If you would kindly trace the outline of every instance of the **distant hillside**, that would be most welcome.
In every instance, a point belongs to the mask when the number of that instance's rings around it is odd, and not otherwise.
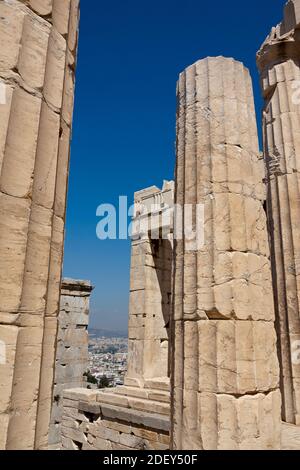
[[[128,336],[128,332],[126,331],[111,330],[99,329],[89,328],[89,333],[90,337],[104,337],[111,338],[115,337],[120,338],[127,338]]]

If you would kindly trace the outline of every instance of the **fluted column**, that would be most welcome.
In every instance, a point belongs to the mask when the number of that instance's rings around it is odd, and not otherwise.
[[[204,208],[204,244],[191,242],[186,236],[175,241],[175,272],[173,328],[174,338],[172,416],[172,444],[174,449],[272,449],[280,447],[280,406],[279,377],[268,243],[265,212],[263,205],[265,200],[264,165],[259,153],[251,80],[248,70],[236,60],[219,57],[202,60],[187,68],[180,76],[178,84],[176,196],[177,209],[187,231],[187,207],[193,207],[191,229],[197,229],[198,242],[202,240],[201,223],[197,223],[196,206]]]
[[[300,364],[299,360],[300,346],[300,182],[300,64],[299,56],[300,50],[300,37],[298,28],[300,24],[300,0],[288,1],[285,9],[283,22],[272,31],[260,50],[257,56],[265,105],[263,115],[264,151],[267,169],[268,189],[268,208],[273,274],[276,320],[281,371],[281,384],[283,400],[283,420],[289,423],[300,425]]]
[[[2,100],[0,105],[0,338],[6,345],[7,355],[5,364],[0,366],[0,390],[5,389],[0,399],[0,447],[10,449],[46,448],[51,409],[54,366],[64,233],[65,208],[69,157],[69,148],[73,108],[74,76],[76,58],[79,0],[35,0],[23,1],[0,1],[0,83]]]

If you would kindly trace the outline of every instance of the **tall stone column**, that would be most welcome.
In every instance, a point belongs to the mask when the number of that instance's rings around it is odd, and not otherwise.
[[[268,189],[268,207],[273,273],[273,278],[279,352],[281,369],[281,384],[283,399],[283,420],[289,423],[300,425],[300,260],[300,92],[300,0],[288,1],[285,9],[283,22],[271,31],[270,35],[262,46],[257,56],[258,66],[260,70],[262,87],[265,104],[263,115],[264,150],[267,169]]]
[[[0,260],[0,342],[4,344],[6,355],[0,366],[0,449],[29,449],[46,448],[51,409],[54,365],[63,249],[65,209],[69,156],[69,147],[73,108],[74,74],[76,58],[79,0],[0,0]]]
[[[187,206],[194,209],[190,228],[185,224],[185,234],[198,227],[198,242],[202,239],[201,225],[196,218],[196,207],[204,207],[204,243],[192,243],[186,235],[175,241],[175,275],[173,323],[174,349],[172,381],[172,445],[174,449],[275,449],[280,447],[280,409],[281,403],[269,253],[265,210],[264,165],[259,153],[252,87],[248,70],[240,63],[232,59],[220,57],[204,59],[187,68],[180,76],[178,85],[176,203],[183,208],[182,216],[178,210],[177,221],[187,219]]]

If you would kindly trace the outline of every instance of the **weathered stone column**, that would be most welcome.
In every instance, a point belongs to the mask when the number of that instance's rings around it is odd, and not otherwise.
[[[135,193],[135,214],[133,222],[130,289],[129,326],[128,330],[129,340],[128,369],[124,383],[129,386],[145,387],[169,389],[169,339],[168,335],[170,323],[172,279],[172,251],[173,225],[174,182],[165,182],[162,190],[152,187]]]
[[[204,205],[204,244],[194,244],[186,238],[175,241],[175,280],[173,330],[174,340],[172,418],[172,432],[171,441],[174,449],[275,449],[280,447],[280,406],[279,377],[266,219],[263,205],[265,200],[264,167],[259,152],[251,80],[248,70],[240,63],[232,59],[220,57],[202,60],[187,68],[180,76],[178,88],[176,195],[175,202],[184,208],[183,218],[187,210],[185,204],[190,204],[195,209],[191,228],[196,229],[196,204]],[[201,228],[198,224],[199,241]]]
[[[79,0],[30,0],[26,1],[0,0],[0,260],[0,339],[6,346],[6,360],[0,366],[0,447],[10,449],[46,448],[47,444],[52,398],[53,377],[63,248],[65,208],[73,103],[74,77],[77,43]]]
[[[263,115],[264,147],[268,181],[268,207],[276,317],[281,373],[281,384],[283,399],[283,420],[289,423],[300,425],[300,260],[300,92],[300,0],[288,1],[285,9],[283,22],[272,30],[257,56],[265,104]]]

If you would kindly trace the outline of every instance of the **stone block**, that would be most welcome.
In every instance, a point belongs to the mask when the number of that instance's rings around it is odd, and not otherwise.
[[[34,167],[38,137],[41,106],[41,99],[31,95],[20,89],[16,89],[13,95],[10,116],[10,124],[8,128],[6,140],[6,148],[2,166],[2,171],[0,179],[0,190],[9,195],[22,198],[25,198],[32,188],[32,175]],[[15,129],[19,130],[16,133]]]
[[[144,448],[144,443],[143,439],[132,435],[126,434],[125,435],[124,433],[120,435],[120,444],[134,449],[137,450],[143,450]]]
[[[63,407],[70,407],[78,409],[79,407],[79,400],[75,399],[71,399],[63,398],[62,401]]]
[[[100,404],[102,403],[106,403],[123,407],[129,407],[129,402],[127,397],[117,394],[106,392],[98,392],[97,396],[97,400]]]
[[[77,409],[72,407],[68,408],[69,407],[63,407],[62,411],[63,415],[63,421],[65,418],[72,419],[78,421],[87,422],[89,421],[87,417],[85,416],[83,412],[80,412],[83,410],[77,411]]]
[[[25,14],[22,10],[16,9],[11,5],[1,2],[0,7],[1,24],[0,33],[0,69],[1,73],[12,70],[17,67],[19,55],[21,38],[22,38],[23,24]]]
[[[95,415],[100,415],[100,405],[96,403],[87,403],[84,401],[79,401],[78,408],[78,410],[84,413],[89,413]]]
[[[61,439],[62,444],[62,448],[65,450],[70,450],[75,451],[73,450],[78,450],[78,446],[73,442],[72,438],[62,436]],[[83,444],[86,445],[86,443]]]
[[[101,439],[106,440],[117,443],[121,442],[120,441],[120,434],[118,431],[105,427],[101,421],[96,424],[93,425],[90,429],[91,434],[97,438],[101,438]]]
[[[90,451],[94,451],[98,450],[97,448],[92,445],[88,443],[84,443],[82,447],[82,450],[85,451],[85,450]]]
[[[83,432],[77,429],[73,429],[65,426],[63,421],[61,432],[61,433],[63,437],[71,439],[73,441],[74,441],[78,442],[82,444],[87,442],[87,438]]]
[[[58,424],[54,424],[50,426],[48,439],[50,445],[54,445],[61,442],[61,432],[60,427]],[[53,443],[55,444],[52,444]]]
[[[97,400],[97,396],[99,392],[100,391],[80,388],[75,389],[65,390],[64,393],[63,398],[65,399],[77,401],[84,401],[90,403],[90,402],[94,402]]]
[[[102,419],[100,422],[95,424],[97,426],[98,424],[118,432],[119,433],[131,434],[132,430],[130,423],[126,424],[124,424],[116,420],[115,421],[111,420]]]
[[[97,450],[112,450],[112,443],[110,441],[100,438],[96,438],[94,445],[95,446]]]
[[[145,388],[149,389],[156,390],[170,391],[170,379],[169,379],[166,377],[158,378],[160,377],[151,379],[149,378],[145,380]]]
[[[109,405],[101,405],[101,411],[104,418],[112,419],[116,419],[122,421],[128,422],[132,424],[141,425],[151,429],[156,429],[168,432],[170,425],[169,418],[166,416],[138,411],[131,409],[120,408],[115,406]]]

